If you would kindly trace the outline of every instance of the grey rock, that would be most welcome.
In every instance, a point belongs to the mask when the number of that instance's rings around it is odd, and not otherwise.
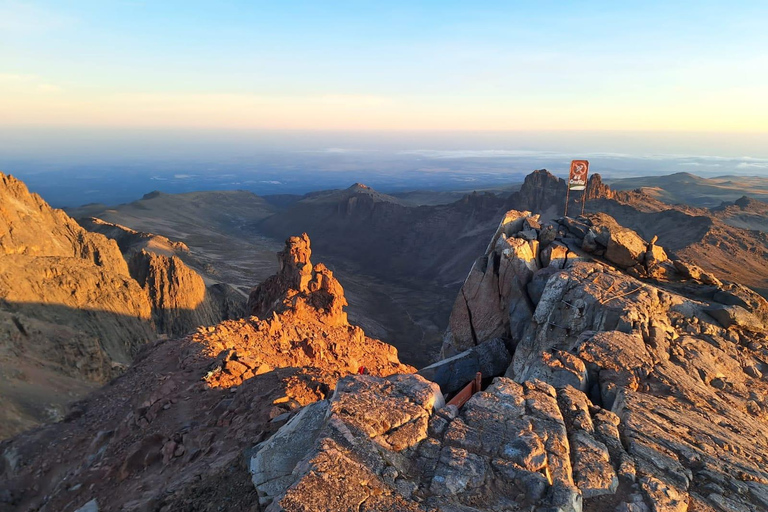
[[[314,443],[320,430],[325,425],[325,418],[329,408],[329,401],[320,401],[306,406],[273,436],[261,445],[251,458],[249,467],[253,482],[261,495],[273,497],[283,491],[284,483],[292,481],[291,475],[298,462],[307,454]]]
[[[96,499],[92,499],[79,508],[73,512],[99,512],[98,504]]]
[[[718,321],[723,327],[728,328],[734,326],[753,331],[762,331],[765,327],[762,322],[754,315],[742,307],[737,305],[730,306],[715,304],[705,309],[707,313]]]

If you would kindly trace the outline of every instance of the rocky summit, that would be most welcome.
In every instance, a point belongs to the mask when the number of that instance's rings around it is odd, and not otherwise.
[[[174,339],[166,335],[135,347],[132,365],[102,388],[72,405],[61,421],[32,429],[0,442],[0,511],[192,511],[653,512],[719,512],[768,510],[768,301],[751,289],[695,259],[692,252],[660,243],[673,238],[670,224],[683,217],[697,226],[701,219],[678,212],[640,211],[611,200],[639,200],[639,193],[613,193],[593,177],[597,196],[584,216],[572,217],[513,209],[470,244],[478,253],[455,298],[441,348],[423,359],[436,362],[418,369],[400,363],[397,350],[348,323],[344,290],[331,269],[313,262],[309,235],[291,236],[277,255],[279,270],[250,291],[244,318],[219,322]],[[87,233],[9,181],[16,192],[3,202],[8,226],[39,212],[62,223],[45,231],[54,242],[35,245],[15,229],[6,229],[4,246],[22,248],[2,260],[33,268],[37,258],[62,258],[88,275],[107,275],[144,296],[142,318],[173,333],[175,322],[187,323],[182,313],[209,311],[209,288],[183,265],[184,247],[112,224],[92,223],[120,243]],[[350,208],[338,210],[338,197],[306,196],[302,208],[315,201],[338,217],[373,205],[394,215],[404,207],[358,184],[340,195]],[[542,171],[531,176],[521,190],[538,211],[560,194],[561,182]],[[18,351],[34,325],[11,309],[7,323]],[[632,220],[632,226],[594,208],[600,203]],[[470,239],[472,230],[462,230],[457,239]],[[440,250],[432,258],[451,258]],[[89,250],[71,244],[83,240]],[[193,301],[181,301],[182,289]]]
[[[200,510],[260,510],[258,494],[242,464],[243,456],[261,439],[273,439],[277,429],[296,416],[310,415],[307,406],[330,397],[340,378],[363,371],[369,379],[412,373],[415,369],[399,363],[395,348],[365,336],[362,330],[345,322],[342,309],[345,300],[342,287],[322,265],[311,265],[308,237],[291,237],[279,257],[282,269],[275,277],[254,290],[252,296],[269,305],[248,319],[225,321],[213,327],[201,327],[191,335],[175,340],[161,339],[142,348],[129,371],[74,406],[62,422],[31,430],[0,444],[0,510],[92,511],[97,510],[173,511]],[[305,265],[312,277],[301,279]],[[296,440],[311,434],[299,430]]]
[[[328,398],[307,407],[251,453],[249,466],[261,505],[268,511],[306,511],[310,510],[515,511],[605,512],[766,510],[768,506],[768,381],[768,339],[766,332],[768,305],[762,297],[735,283],[724,282],[691,263],[670,258],[655,240],[645,240],[604,213],[544,222],[528,212],[510,211],[505,215],[485,254],[476,261],[457,298],[442,351],[445,358],[415,375],[346,377]],[[477,371],[484,371],[484,388],[461,407],[443,404]]]

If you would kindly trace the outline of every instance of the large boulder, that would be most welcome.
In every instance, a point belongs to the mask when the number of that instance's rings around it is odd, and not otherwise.
[[[377,495],[393,503],[405,500],[393,486],[387,484],[386,460],[403,460],[397,454],[426,439],[430,414],[444,405],[439,386],[416,375],[399,375],[386,378],[367,376],[348,377],[339,381],[332,398],[307,407],[279,430],[275,435],[256,449],[250,459],[250,470],[262,504],[266,505],[274,501],[266,510],[358,510],[359,503]],[[360,475],[367,481],[361,488],[359,479]],[[351,478],[346,482],[342,475],[346,475]]]

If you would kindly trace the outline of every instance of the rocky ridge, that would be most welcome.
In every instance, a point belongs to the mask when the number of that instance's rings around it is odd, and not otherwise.
[[[282,271],[264,288],[255,288],[254,295],[275,306],[263,308],[260,316],[200,328],[193,334],[177,340],[159,340],[144,347],[126,373],[78,404],[61,423],[40,427],[0,443],[0,510],[74,510],[89,504],[85,510],[219,510],[219,501],[228,510],[260,510],[256,494],[241,464],[243,450],[266,438],[307,405],[331,396],[338,379],[364,369],[372,377],[411,373],[414,369],[399,363],[395,348],[365,336],[362,330],[345,322],[341,311],[331,307],[316,308],[312,293],[290,288],[296,271],[311,264],[307,237],[293,237],[279,255]],[[345,304],[342,287],[329,271],[319,271],[326,286],[319,288],[334,305]]]
[[[59,419],[69,402],[82,396],[96,384],[105,383],[124,370],[142,345],[161,335],[181,336],[201,325],[211,325],[227,318],[241,318],[244,313],[244,297],[226,285],[205,286],[204,280],[172,253],[184,251],[185,245],[164,238],[92,219],[88,224],[115,238],[118,243],[102,234],[87,231],[62,211],[52,208],[36,194],[30,193],[24,184],[11,176],[0,174],[0,370],[0,439],[36,424]],[[130,258],[128,264],[120,250],[120,242]]]
[[[189,254],[188,245],[160,235],[136,231],[130,228],[90,217],[79,220],[80,224],[91,231],[101,233],[117,242],[127,262],[130,275],[145,290],[151,305],[154,325],[158,333],[176,337],[187,334],[199,326],[213,325],[223,320],[242,318],[245,314],[245,298],[229,284],[218,283],[207,286],[203,278],[193,269],[186,265],[180,256]]]
[[[471,374],[457,364],[488,368],[493,352],[509,364],[491,371],[499,376],[461,408],[445,406],[433,384],[419,376],[349,377],[340,382],[334,395],[303,410],[269,440],[257,446],[250,460],[254,483],[267,510],[438,510],[442,511],[519,510],[623,512],[761,510],[768,507],[768,429],[768,347],[766,301],[747,288],[721,280],[689,262],[669,258],[655,240],[645,240],[606,215],[564,218],[541,224],[537,215],[513,211],[506,214],[483,257],[478,260],[459,294],[442,350],[449,358],[420,373],[433,376],[444,391],[458,388],[451,380],[456,371],[439,372],[441,364]],[[290,433],[309,432],[310,440]]]
[[[92,383],[106,382],[128,364],[141,345],[155,338],[149,300],[141,288],[132,278],[116,243],[99,234],[89,233],[61,211],[49,207],[38,195],[29,193],[25,185],[11,176],[0,174],[0,370],[0,439],[39,422],[57,419],[73,396],[82,395]]]
[[[120,250],[126,258],[130,258],[134,253],[142,250],[170,257],[171,256],[189,252],[189,247],[182,242],[172,240],[166,237],[152,233],[141,232],[119,224],[107,222],[95,217],[84,217],[78,219],[77,223],[90,232],[102,234],[107,237],[116,241]]]

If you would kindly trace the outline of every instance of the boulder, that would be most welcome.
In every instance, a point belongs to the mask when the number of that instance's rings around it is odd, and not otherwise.
[[[667,261],[668,257],[664,249],[660,246],[650,243],[646,251],[645,260],[645,265],[649,268]]]
[[[737,327],[751,331],[761,331],[765,329],[763,322],[757,317],[739,305],[728,306],[720,304],[714,304],[705,309],[707,313],[718,321],[724,328]]]
[[[631,267],[639,263],[643,263],[647,246],[646,242],[633,231],[628,229],[621,229],[610,231],[610,238],[606,247],[605,258],[620,267],[625,268]]]
[[[673,260],[673,264],[676,270],[686,278],[687,278],[702,282],[702,283],[719,287],[723,287],[723,284],[717,277],[698,266],[678,259],[679,260]]]
[[[535,359],[521,372],[513,376],[518,383],[530,380],[540,380],[548,383],[557,388],[571,386],[585,392],[587,388],[587,373],[585,363],[572,354],[556,349],[540,352],[539,357]],[[513,373],[510,368],[506,375],[511,377]]]
[[[567,228],[569,232],[576,236],[580,239],[584,238],[588,232],[591,227],[586,224],[578,220],[568,217],[563,217],[560,221],[562,225],[563,225]]]
[[[567,246],[559,242],[553,242],[541,251],[541,261],[543,267],[552,267],[558,269],[564,268],[568,257],[569,250]]]
[[[278,432],[267,441],[258,447],[255,453],[250,460],[249,467],[253,484],[262,496],[273,496],[281,492],[287,484],[293,482],[292,473],[297,464],[311,448],[315,441],[320,430],[324,425],[329,406],[328,399],[308,405],[285,424]]]

